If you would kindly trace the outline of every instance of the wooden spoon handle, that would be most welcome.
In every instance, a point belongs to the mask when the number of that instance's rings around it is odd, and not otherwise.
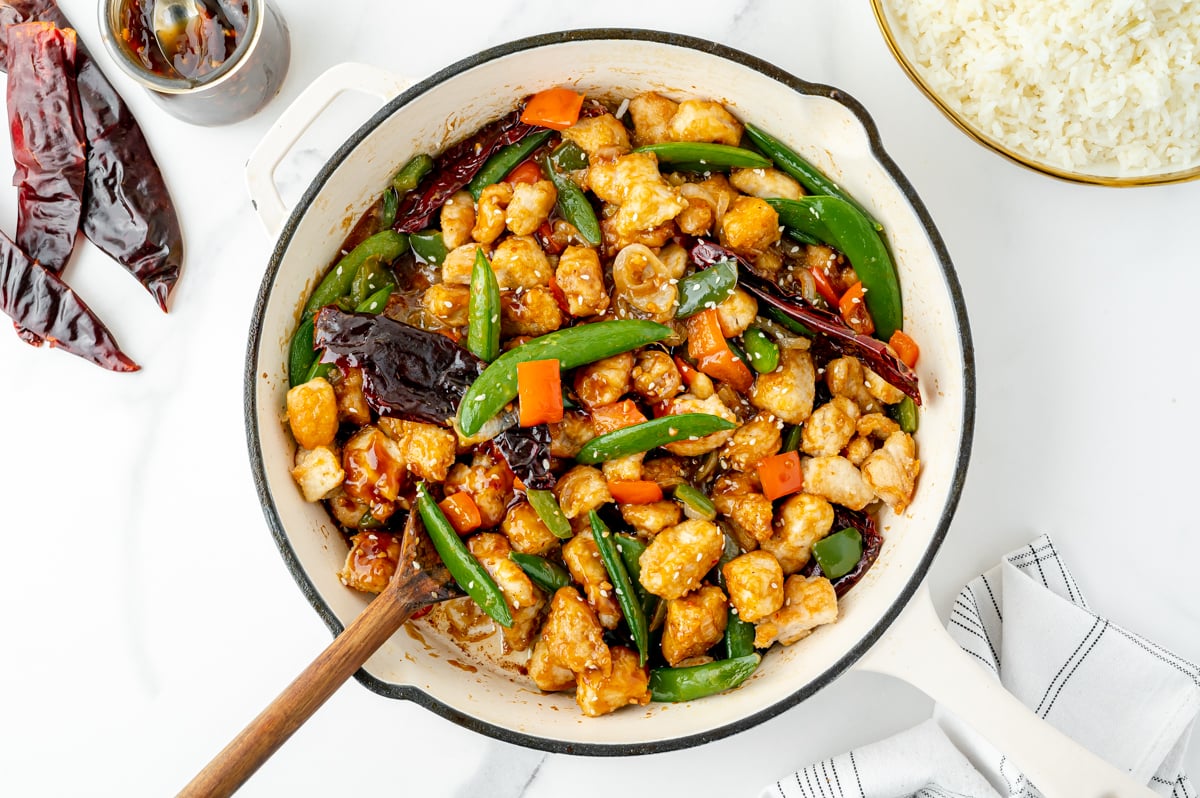
[[[348,680],[377,649],[402,626],[419,605],[397,590],[399,580],[394,580],[388,589],[369,604],[357,618],[275,699],[205,766],[179,794],[183,798],[207,798],[232,795],[344,682]]]

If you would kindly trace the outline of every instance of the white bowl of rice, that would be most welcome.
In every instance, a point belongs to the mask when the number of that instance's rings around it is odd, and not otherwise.
[[[1093,184],[1127,186],[1178,182],[1200,177],[1200,8],[1193,0],[871,0],[882,33],[903,69],[948,118],[979,142],[1019,164],[1059,178]]]

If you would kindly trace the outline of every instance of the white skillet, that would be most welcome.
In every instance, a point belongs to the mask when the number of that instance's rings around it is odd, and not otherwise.
[[[408,88],[408,82],[366,65],[344,63],[321,76],[283,113],[246,165],[250,195],[269,232],[278,238],[255,308],[246,363],[246,423],[253,470],[269,525],[287,565],[310,603],[336,634],[364,608],[368,597],[345,588],[336,577],[347,546],[321,506],[304,503],[289,474],[294,446],[282,421],[287,345],[303,301],[357,217],[376,200],[397,168],[418,152],[431,152],[511,109],[516,99],[548,86],[570,85],[593,96],[631,96],[646,90],[721,100],[737,115],[779,136],[842,185],[883,223],[900,271],[906,326],[923,348],[918,370],[925,399],[918,438],[922,468],[916,500],[902,518],[887,513],[880,519],[886,542],[876,566],[841,603],[841,618],[795,646],[771,651],[751,681],[729,694],[683,705],[654,704],[594,719],[581,718],[570,694],[540,694],[526,679],[474,660],[474,673],[447,664],[465,657],[453,644],[435,635],[395,634],[366,664],[357,679],[380,695],[411,700],[468,728],[501,740],[550,751],[603,756],[661,752],[711,741],[753,726],[804,700],[851,666],[893,675],[912,683],[964,719],[1009,756],[1047,796],[1154,795],[1035,716],[971,661],[947,635],[921,583],[950,525],[964,480],[973,430],[975,390],[973,349],[961,292],[944,244],[913,188],[884,151],[874,123],[856,100],[833,88],[806,83],[758,59],[722,46],[673,34],[623,30],[591,30],[542,35],[487,50]],[[375,94],[386,104],[332,156],[294,209],[287,209],[274,185],[274,170],[294,143],[336,96],[348,90]]]

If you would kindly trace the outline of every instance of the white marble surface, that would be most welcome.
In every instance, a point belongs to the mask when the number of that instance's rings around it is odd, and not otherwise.
[[[979,396],[974,456],[957,520],[929,579],[942,612],[963,582],[1042,531],[1052,533],[1099,612],[1195,661],[1200,659],[1200,591],[1194,577],[1200,546],[1194,511],[1197,392],[1194,297],[1200,290],[1194,230],[1200,183],[1143,190],[1094,189],[1059,183],[1014,166],[967,140],[925,101],[888,55],[866,4],[788,1],[576,4],[538,0],[486,4],[279,0],[292,31],[293,63],[280,97],[255,118],[231,127],[204,131],[172,120],[114,70],[98,41],[94,2],[62,0],[84,39],[134,107],[163,163],[183,219],[188,249],[185,272],[166,317],[124,272],[85,242],[66,275],[145,369],[136,375],[111,375],[63,353],[36,351],[0,333],[1,603],[7,636],[0,659],[0,795],[165,795],[177,789],[328,642],[328,632],[295,588],[266,529],[250,477],[243,430],[242,369],[251,307],[271,248],[243,189],[242,164],[270,122],[311,79],[336,62],[360,59],[417,78],[485,47],[525,35],[572,27],[623,26],[682,31],[748,51],[806,79],[837,85],[862,101],[875,117],[889,151],[919,191],[946,240],[964,286],[977,348]],[[479,737],[410,704],[381,699],[354,682],[343,689],[247,784],[244,795],[386,794],[532,796],[636,794],[749,795],[800,764],[888,735],[928,717],[930,702],[912,688],[883,677],[852,673],[798,707],[746,733],[696,749],[644,758],[595,760],[529,752]],[[279,173],[285,192],[296,197],[338,140],[372,110],[371,100],[336,103],[331,119]],[[0,191],[0,228],[13,232],[16,192]],[[1187,761],[1200,774],[1200,744],[1193,742]]]

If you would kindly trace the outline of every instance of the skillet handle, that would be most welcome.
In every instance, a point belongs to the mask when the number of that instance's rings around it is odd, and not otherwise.
[[[380,68],[360,63],[342,63],[331,68],[317,78],[289,105],[263,137],[247,161],[245,169],[247,186],[251,200],[268,232],[273,237],[277,238],[290,211],[279,194],[274,178],[276,168],[306,130],[316,121],[335,98],[348,91],[357,91],[377,96],[384,104],[409,86],[411,82]]]
[[[897,677],[915,686],[962,719],[998,749],[1004,752],[1047,798],[1153,798],[1157,794],[1080,745],[1034,713],[981,668],[953,640],[936,614],[927,587],[922,586],[887,633],[857,664],[863,669]]]

